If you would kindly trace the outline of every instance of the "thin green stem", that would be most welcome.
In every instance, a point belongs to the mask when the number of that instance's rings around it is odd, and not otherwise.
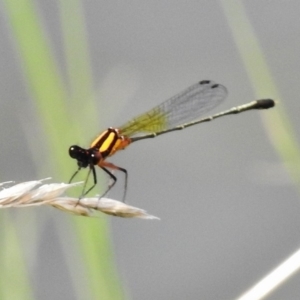
[[[271,98],[275,97],[278,101],[276,108],[266,114],[261,114],[269,136],[274,147],[277,151],[285,165],[292,179],[300,192],[300,152],[295,133],[284,108],[283,99],[280,95],[267,63],[266,59],[257,37],[249,19],[242,1],[230,0],[221,1],[225,15],[233,36],[235,42],[256,95],[259,98]]]

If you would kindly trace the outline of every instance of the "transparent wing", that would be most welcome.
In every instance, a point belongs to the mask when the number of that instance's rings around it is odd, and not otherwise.
[[[209,111],[221,103],[227,97],[227,90],[223,85],[207,80],[202,81],[193,85],[145,113],[128,122],[119,128],[122,134],[126,136],[133,136],[145,132],[157,132],[169,129],[182,124],[197,120],[200,116]]]

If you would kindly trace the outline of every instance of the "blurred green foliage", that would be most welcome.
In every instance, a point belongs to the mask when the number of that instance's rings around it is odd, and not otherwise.
[[[67,142],[76,141],[94,126],[96,118],[96,107],[93,98],[93,82],[83,10],[80,0],[71,0],[61,1],[57,3],[60,14],[60,18],[65,64],[65,78],[54,54],[55,52],[41,15],[35,2],[30,0],[4,0],[7,18],[11,29],[11,34],[24,76],[24,80],[36,108],[37,118],[42,126],[44,149],[51,149],[46,155],[45,163],[38,172],[42,174],[51,174],[55,181],[61,180],[66,181],[70,176],[70,170],[75,170],[75,162],[67,158],[67,149],[63,147]],[[117,275],[110,238],[109,228],[106,217],[91,220],[83,217],[74,217],[72,227],[76,233],[76,245],[67,242],[68,238],[62,235],[62,231],[57,228],[61,236],[65,256],[73,282],[77,299],[124,299],[123,289]],[[0,259],[3,267],[9,260],[9,268],[1,268],[1,299],[33,299],[33,294],[26,270],[21,244],[14,229],[13,221],[7,216],[5,223],[6,233],[3,237],[2,248],[10,251],[3,251]],[[84,261],[84,265],[79,268],[75,265]],[[83,270],[83,274],[75,274],[78,269]],[[14,280],[10,277],[13,271]],[[11,255],[9,259],[5,253]]]
[[[273,78],[260,44],[242,1],[229,0],[227,1],[221,1],[222,6],[235,43],[245,67],[257,98],[269,98],[271,94],[277,101],[276,107],[272,110],[272,114],[262,114],[262,118],[271,141],[280,156],[297,188],[300,189],[300,152],[295,133],[284,108],[284,102]]]

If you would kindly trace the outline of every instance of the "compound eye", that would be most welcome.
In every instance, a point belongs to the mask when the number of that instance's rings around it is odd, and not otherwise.
[[[100,157],[99,153],[91,153],[90,156],[90,162],[94,165],[98,164],[98,163],[100,159]]]
[[[69,154],[72,158],[76,158],[78,155],[79,150],[80,148],[78,146],[74,145],[70,147],[69,150]]]

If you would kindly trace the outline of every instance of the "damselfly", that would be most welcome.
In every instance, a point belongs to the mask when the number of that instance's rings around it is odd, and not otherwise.
[[[170,132],[179,130],[227,115],[234,114],[254,109],[267,109],[273,107],[276,103],[271,99],[266,99],[258,100],[238,106],[199,120],[199,116],[209,111],[221,103],[227,97],[227,89],[222,85],[208,80],[204,80],[193,85],[171,98],[147,112],[133,119],[122,126],[116,128],[110,127],[99,135],[92,143],[88,149],[74,145],[69,148],[69,155],[73,158],[77,160],[78,168],[69,181],[72,181],[79,171],[83,168],[89,167],[89,171],[82,190],[81,198],[91,191],[97,183],[97,178],[95,166],[98,166],[106,172],[112,179],[102,197],[113,187],[117,180],[116,176],[109,170],[115,170],[122,171],[125,175],[125,184],[123,198],[124,202],[126,196],[128,175],[127,170],[106,161],[106,158],[111,156],[120,150],[124,149],[131,143],[141,140],[155,137]],[[93,184],[90,188],[86,189],[89,176],[92,171]],[[140,135],[147,132],[148,134]]]

